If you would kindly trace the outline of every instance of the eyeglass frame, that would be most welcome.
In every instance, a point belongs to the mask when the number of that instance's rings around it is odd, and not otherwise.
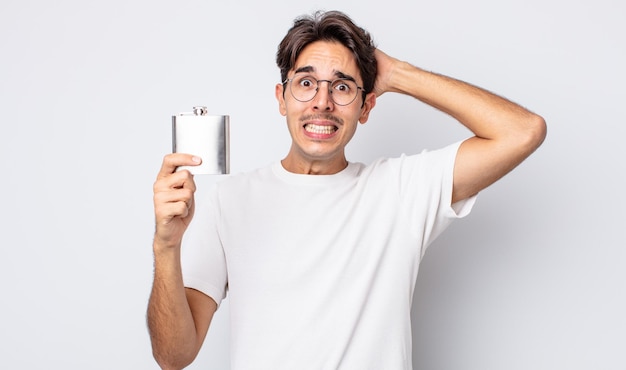
[[[365,96],[367,93],[363,87],[359,86],[353,78],[349,77],[340,77],[333,80],[327,80],[323,79],[319,80],[311,76],[312,79],[316,81],[316,85],[315,92],[311,98],[307,100],[301,100],[296,97],[293,92],[291,87],[289,87],[290,92],[293,98],[300,102],[308,102],[313,100],[319,91],[320,86],[320,82],[329,82],[328,91],[331,98],[334,104],[341,106],[347,106],[353,103],[356,99],[358,95],[358,90],[362,90],[363,99],[365,103]],[[338,103],[334,100],[331,88],[335,81],[349,81],[354,82],[357,88],[357,92],[355,94],[353,99],[349,103],[343,104]],[[283,86],[290,82],[294,83],[293,82],[293,78],[299,73],[297,73],[291,78],[287,78],[282,82]]]

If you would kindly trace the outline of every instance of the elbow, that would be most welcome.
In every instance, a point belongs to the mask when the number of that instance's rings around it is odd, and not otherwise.
[[[162,370],[180,370],[190,365],[196,358],[198,351],[194,352],[190,351],[181,351],[181,346],[172,347],[168,346],[155,346],[153,342],[152,352],[154,359]]]
[[[547,135],[547,125],[545,119],[541,116],[537,115],[533,115],[535,116],[533,125],[534,125],[535,136],[537,144],[537,148],[538,147],[542,144],[545,139]]]
[[[529,154],[535,151],[544,141],[546,137],[547,133],[547,125],[545,119],[541,116],[531,113],[529,118],[528,116],[525,121],[523,133],[523,139],[521,140]]]
[[[154,352],[153,354],[154,358],[159,366],[163,370],[180,370],[186,367],[191,364],[193,360],[190,361],[186,360],[181,361],[179,360],[174,361],[168,357],[160,356]]]

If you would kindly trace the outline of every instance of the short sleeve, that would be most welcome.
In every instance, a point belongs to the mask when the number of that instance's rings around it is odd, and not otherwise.
[[[408,172],[405,176],[406,182],[403,187],[406,191],[407,204],[411,205],[410,218],[414,222],[415,232],[423,236],[422,256],[429,245],[456,219],[467,216],[471,211],[476,200],[476,195],[452,204],[453,181],[454,167],[457,153],[461,143],[460,141],[442,148],[431,151],[424,151],[418,155],[405,158],[407,162],[412,164],[407,166]]]
[[[226,295],[227,287],[227,271],[225,257],[218,230],[219,212],[215,186],[208,189],[197,189],[195,199],[195,212],[194,217],[183,238],[181,252],[181,261],[184,286],[197,290],[209,296],[219,305]]]

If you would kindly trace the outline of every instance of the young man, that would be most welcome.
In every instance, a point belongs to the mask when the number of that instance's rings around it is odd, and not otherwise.
[[[147,314],[155,359],[165,369],[180,369],[193,361],[201,346],[216,309],[228,290],[231,312],[231,369],[411,369],[410,316],[412,297],[420,261],[428,245],[455,219],[469,214],[477,193],[516,167],[542,143],[547,129],[542,118],[509,101],[463,82],[422,70],[377,50],[368,33],[340,12],[327,12],[297,19],[279,46],[277,61],[283,81],[275,87],[280,114],[284,115],[293,142],[284,160],[250,173],[231,176],[218,184],[210,199],[194,200],[195,183],[188,171],[174,171],[178,166],[199,164],[200,159],[184,154],[167,154],[154,187],[156,230],[154,239],[155,279]],[[438,150],[376,161],[371,166],[347,161],[344,151],[359,122],[365,124],[378,96],[388,92],[407,94],[452,116],[474,133],[473,137]],[[196,218],[186,234],[194,213]]]

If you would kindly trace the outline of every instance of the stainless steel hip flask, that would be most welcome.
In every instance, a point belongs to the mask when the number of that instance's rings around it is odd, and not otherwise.
[[[189,153],[203,158],[200,166],[182,166],[177,169],[187,169],[193,174],[230,174],[230,145],[229,141],[230,117],[226,115],[208,115],[206,106],[196,106],[191,113],[182,113],[172,116],[172,149],[174,153]]]

